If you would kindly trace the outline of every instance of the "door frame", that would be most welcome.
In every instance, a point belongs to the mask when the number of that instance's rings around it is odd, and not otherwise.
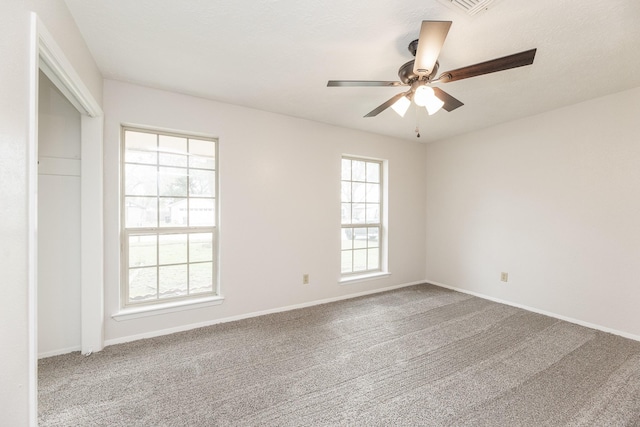
[[[103,137],[104,115],[99,104],[66,57],[61,49],[36,13],[32,11],[30,32],[29,107],[28,175],[28,310],[29,348],[29,395],[30,425],[37,425],[37,365],[38,361],[37,324],[38,247],[37,243],[38,221],[37,209],[38,195],[38,118],[39,70],[45,74],[81,114],[81,188],[80,237],[81,251],[80,267],[81,287],[81,353],[87,355],[104,347],[104,277],[103,178]]]

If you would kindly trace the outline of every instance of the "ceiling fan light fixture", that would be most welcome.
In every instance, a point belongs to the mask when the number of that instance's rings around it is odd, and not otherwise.
[[[391,107],[396,113],[402,117],[405,115],[411,103],[411,101],[405,96],[403,96],[397,100]]]
[[[416,58],[402,65],[398,71],[399,81],[337,80],[329,80],[326,86],[406,86],[410,87],[408,91],[403,93],[398,93],[368,113],[363,117],[374,117],[391,107],[403,118],[412,100],[419,106],[425,107],[429,115],[433,115],[443,108],[449,113],[465,104],[443,90],[439,86],[431,87],[432,84],[441,84],[525,66],[532,64],[537,50],[536,48],[444,72],[437,77],[439,65],[438,60],[439,53],[444,44],[452,21],[422,21],[419,38],[409,43],[409,50]],[[454,2],[464,4],[465,8],[471,8],[475,5],[484,10],[489,4],[500,0],[437,0],[443,2]]]

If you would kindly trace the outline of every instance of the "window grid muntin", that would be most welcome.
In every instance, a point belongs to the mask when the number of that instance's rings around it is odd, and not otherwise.
[[[122,306],[131,306],[150,305],[162,302],[173,301],[218,294],[217,271],[217,249],[218,181],[217,177],[218,165],[218,141],[214,138],[185,134],[176,134],[167,132],[123,126],[121,139],[122,143],[121,158],[122,169],[121,192],[121,217],[123,245],[122,293]],[[156,192],[155,196],[128,195],[126,191],[127,177],[125,172],[127,164],[146,166],[154,166],[156,170]],[[127,227],[126,201],[128,197],[142,197],[155,198],[155,227]],[[155,163],[131,162],[126,162],[127,148],[126,131],[151,135],[155,137]],[[154,268],[156,272],[155,295],[154,299],[145,299],[139,302],[131,301],[129,279],[131,271],[144,268]],[[186,295],[167,297],[160,297],[160,268],[185,265],[187,269],[186,276]],[[129,240],[131,236],[155,236],[156,248],[156,265],[136,266],[130,266]],[[186,249],[187,253],[186,262],[160,264],[160,236],[184,233],[187,237]],[[160,136],[175,136],[186,140],[186,166],[165,165],[161,163]],[[160,196],[160,167],[170,167],[184,170],[186,174],[186,196]],[[186,206],[187,224],[183,226],[162,226],[160,203],[160,199],[186,199]],[[190,235],[199,233],[206,233],[211,235],[211,260],[199,261],[191,261],[190,250],[191,252]],[[213,201],[212,226],[191,225],[192,220],[191,209],[191,199],[208,200]],[[213,196],[190,195],[191,186],[190,175],[190,170],[197,170],[213,172],[213,187],[209,190]],[[196,291],[192,291],[191,274],[191,265],[200,265],[211,263],[211,292]],[[191,155],[190,144],[193,140],[196,144],[207,143],[213,144],[213,158],[200,153]],[[213,161],[211,167],[192,166],[191,156],[196,157],[203,165]],[[140,152],[146,152],[139,149],[131,151]]]
[[[342,212],[341,227],[342,240],[341,249],[341,275],[345,276],[362,274],[382,271],[382,241],[383,231],[382,226],[383,220],[382,216],[383,188],[383,161],[347,156],[343,156],[341,162],[341,207]],[[378,192],[377,203],[367,202],[367,194],[366,190],[367,184],[378,184]],[[353,183],[363,184],[365,195],[365,202],[354,202],[354,194]],[[353,217],[354,211],[354,204],[364,206],[363,222],[355,222]],[[354,162],[364,163],[363,179],[354,178]],[[368,222],[367,215],[369,206],[377,206],[378,213],[376,222]],[[357,234],[362,235],[364,230],[365,248],[357,248],[355,243]],[[364,253],[365,269],[357,269],[357,255]],[[373,244],[367,229],[376,229],[377,241]],[[349,183],[350,193],[346,202],[344,198],[344,183]],[[377,173],[373,178],[368,173],[369,165],[375,166]],[[344,213],[345,205],[348,205],[349,222],[344,222]],[[377,254],[373,263],[369,262],[371,250],[375,250]],[[344,160],[349,162],[348,173],[345,175]],[[350,265],[345,270],[345,258],[350,260]],[[351,240],[350,247],[344,248],[344,242]]]

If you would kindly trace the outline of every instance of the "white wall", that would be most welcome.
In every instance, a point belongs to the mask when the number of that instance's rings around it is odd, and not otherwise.
[[[2,342],[0,349],[0,401],[2,405],[2,425],[20,426],[28,424],[30,416],[29,399],[30,392],[29,379],[30,365],[29,352],[28,269],[28,170],[36,164],[28,164],[29,131],[30,11],[36,11],[96,98],[101,101],[101,77],[65,5],[61,0],[34,1],[18,1],[2,2],[0,17],[0,57],[2,61],[0,68],[0,159],[0,186],[2,190],[2,202],[0,206],[0,282],[2,286],[2,297],[0,301],[0,335]]]
[[[105,337],[108,343],[168,329],[266,310],[420,281],[424,278],[425,240],[424,145],[250,109],[113,81],[105,81],[105,250]],[[121,123],[134,124],[208,134],[219,138],[221,290],[225,300],[222,305],[141,319],[115,321],[110,316],[118,311],[119,262],[118,217],[119,130]],[[343,153],[389,160],[389,219],[390,241],[389,258],[391,277],[339,286],[340,158]],[[301,285],[303,273],[310,273],[310,285]]]
[[[640,339],[640,213],[640,88],[631,90],[435,143],[427,146],[427,242],[426,275],[428,280],[607,328]],[[510,273],[508,283],[499,282],[502,271]]]
[[[39,166],[38,175],[38,352],[40,357],[80,350],[81,339],[80,310],[80,156],[80,114],[41,71],[39,84],[38,151]]]

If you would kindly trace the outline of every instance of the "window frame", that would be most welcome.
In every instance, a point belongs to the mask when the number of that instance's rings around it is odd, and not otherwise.
[[[342,184],[345,182],[366,184],[370,183],[366,177],[365,171],[365,181],[354,181],[352,172],[349,180],[344,180],[342,176],[342,164],[344,160],[365,162],[377,164],[379,169],[378,184],[379,185],[378,210],[378,221],[374,223],[366,223],[366,213],[364,223],[354,223],[351,215],[351,223],[342,223],[342,217],[340,231],[341,235],[340,258],[340,282],[345,282],[356,281],[364,278],[375,277],[388,274],[386,264],[387,255],[386,252],[387,232],[386,225],[386,193],[387,189],[386,182],[386,160],[374,158],[343,154],[340,161],[341,167],[340,185],[341,203],[341,218],[344,203],[354,204],[353,199],[345,203],[342,199]],[[353,252],[356,249],[352,243],[351,248],[345,249],[342,244],[345,233],[345,229],[353,229],[352,237],[355,237],[355,229],[362,229],[366,230],[369,228],[377,228],[377,247],[378,251],[377,264],[377,268],[369,268],[362,270],[354,270],[354,259]],[[352,266],[351,271],[343,272],[343,254],[347,251],[351,251]],[[365,231],[367,244],[366,249],[374,249],[369,246],[369,232]],[[355,238],[350,239],[355,242]]]
[[[191,302],[198,303],[205,299],[220,298],[219,275],[219,246],[218,242],[219,228],[219,139],[209,135],[132,125],[121,125],[120,136],[120,195],[119,199],[120,223],[121,266],[120,271],[120,310],[141,309],[156,309],[168,305],[185,304]],[[126,164],[138,164],[133,162],[126,163],[126,142],[125,135],[127,131],[151,134],[156,136],[158,142],[160,136],[184,138],[210,142],[214,145],[213,180],[213,225],[200,226],[161,226],[159,221],[161,213],[158,208],[158,222],[155,227],[127,227],[126,218],[127,196],[133,196],[126,194]],[[171,265],[160,264],[159,254],[160,250],[159,239],[163,236],[175,234],[183,234],[188,236],[196,233],[211,233],[212,237],[212,287],[211,291],[200,292],[189,294],[189,288],[187,283],[187,295],[161,298],[159,291],[160,281],[159,268]],[[137,302],[130,302],[130,288],[129,277],[130,271],[129,260],[130,250],[129,236],[156,236],[156,258],[155,262],[156,272],[156,299]],[[187,255],[187,259],[183,264],[187,266],[187,276],[191,265],[210,261],[190,261]],[[173,166],[161,164],[159,157],[154,165],[158,168]],[[188,193],[184,199],[188,202],[199,197],[191,197]],[[187,166],[180,167],[188,171],[192,169],[200,169],[191,167],[187,161]],[[160,172],[156,171],[156,182],[160,182]],[[158,190],[155,198],[159,201],[161,197]],[[189,253],[189,243],[187,238],[187,254]]]

